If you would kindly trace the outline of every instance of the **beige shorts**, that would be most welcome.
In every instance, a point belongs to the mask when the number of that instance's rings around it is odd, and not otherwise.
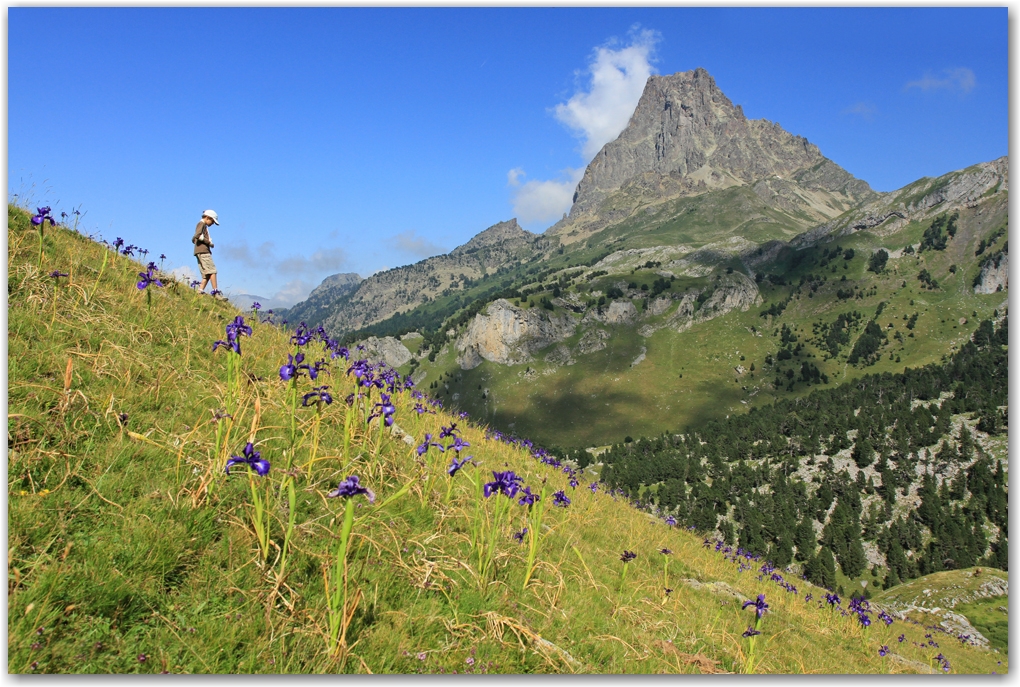
[[[195,256],[198,263],[201,276],[205,277],[217,273],[217,271],[212,259],[211,254],[207,253],[202,253]]]

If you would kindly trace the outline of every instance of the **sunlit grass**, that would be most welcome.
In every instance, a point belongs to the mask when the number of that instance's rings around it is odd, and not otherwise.
[[[64,228],[47,229],[40,270],[37,238],[24,211],[9,206],[8,664],[10,673],[172,672],[201,673],[440,672],[695,673],[745,670],[747,643],[741,636],[753,614],[739,606],[763,592],[771,603],[755,653],[754,672],[915,672],[918,664],[883,661],[876,650],[901,631],[921,640],[916,627],[877,628],[863,641],[853,624],[803,600],[807,584],[794,596],[723,559],[692,533],[676,530],[589,485],[588,475],[572,490],[562,470],[539,463],[527,451],[487,438],[485,429],[442,412],[417,414],[409,392],[393,394],[397,430],[380,432],[378,419],[366,425],[364,409],[343,402],[356,389],[341,358],[313,383],[328,384],[335,401],[320,411],[298,405],[294,446],[289,439],[293,402],[278,370],[295,350],[288,333],[260,323],[241,343],[236,396],[229,405],[224,349],[211,350],[237,312],[170,279],[153,294],[151,315],[144,295],[135,286],[140,265]],[[510,537],[526,524],[526,510],[514,501],[496,539],[491,575],[482,576],[471,556],[471,525],[479,504],[468,474],[488,481],[493,470],[514,470],[535,491],[566,490],[571,506],[546,509],[535,567],[527,584],[528,548]],[[375,503],[356,497],[345,563],[346,594],[341,595],[342,638],[331,636],[329,594],[347,504],[325,495],[352,473],[376,493]],[[265,493],[266,550],[253,529],[251,487],[243,465],[224,475],[225,460],[250,442],[273,466],[268,476],[251,478]],[[414,446],[456,420],[475,460],[448,482],[449,452],[419,457]],[[995,670],[993,656],[964,646],[943,648],[957,672]],[[931,651],[896,646],[902,657],[928,665]],[[674,551],[664,591],[661,547]],[[622,550],[637,552],[620,587]],[[71,274],[54,289],[52,269]],[[313,360],[322,354],[321,343],[303,349]],[[285,568],[281,549],[292,520]],[[297,390],[307,393],[314,384],[303,377]]]

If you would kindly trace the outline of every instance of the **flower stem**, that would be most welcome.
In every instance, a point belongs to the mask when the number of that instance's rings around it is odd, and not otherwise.
[[[350,536],[353,526],[354,515],[353,500],[348,498],[345,503],[345,509],[340,541],[338,547],[332,575],[332,588],[327,596],[327,600],[329,616],[330,651],[339,650],[338,645],[347,603],[347,588],[346,561]]]

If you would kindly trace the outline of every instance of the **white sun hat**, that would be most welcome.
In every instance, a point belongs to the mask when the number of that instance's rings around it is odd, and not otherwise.
[[[217,213],[213,210],[210,209],[203,212],[203,215],[212,219],[216,225],[219,225]]]

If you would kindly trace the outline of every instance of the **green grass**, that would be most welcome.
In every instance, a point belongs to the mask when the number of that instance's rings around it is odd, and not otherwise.
[[[42,268],[37,267],[38,236],[25,211],[9,205],[8,510],[8,670],[12,673],[452,673],[686,673],[746,670],[784,673],[913,672],[928,664],[931,653],[915,647],[896,648],[909,663],[883,661],[876,652],[901,630],[920,640],[916,628],[878,628],[865,637],[855,625],[728,564],[693,533],[672,530],[609,495],[568,487],[567,476],[534,460],[527,451],[486,439],[484,425],[464,424],[463,436],[480,467],[467,467],[455,477],[447,498],[446,456],[431,451],[424,462],[397,434],[381,433],[341,400],[355,388],[339,366],[319,377],[337,399],[316,422],[314,409],[299,408],[295,452],[289,452],[287,388],[277,373],[293,349],[285,332],[259,324],[241,343],[242,382],[231,417],[214,417],[228,402],[225,372],[226,349],[210,350],[237,311],[172,281],[153,294],[151,315],[135,283],[139,265],[63,228],[47,230]],[[480,581],[469,535],[478,508],[469,477],[512,468],[530,485],[567,490],[572,506],[548,510],[535,576],[522,591],[526,551],[508,536],[523,523],[524,510],[515,504],[498,540],[493,577]],[[343,506],[324,495],[351,473],[379,495],[375,506],[358,496],[347,568],[349,626],[343,643],[328,642],[325,579],[335,558]],[[253,526],[249,478],[241,466],[226,478],[223,464],[250,440],[273,465],[267,478],[254,478],[266,498],[270,547],[264,559]],[[685,583],[681,577],[730,585],[742,599],[766,592],[770,607],[752,666],[746,665],[748,612],[733,598]],[[397,424],[417,442],[455,420],[445,413],[418,415],[408,394],[394,394]],[[946,650],[957,672],[991,672],[996,664],[989,653],[956,646]],[[295,531],[285,572],[278,558],[288,520],[285,465],[293,461]],[[637,552],[622,588],[620,554],[624,548]],[[674,550],[670,579],[662,580],[661,547]],[[71,273],[55,286],[50,270]],[[226,438],[216,450],[217,422]]]
[[[1008,595],[988,596],[988,591],[981,586],[999,580],[1008,581],[1008,572],[984,566],[948,571],[927,575],[893,587],[878,594],[874,600],[879,603],[886,603],[895,607],[911,605],[931,609],[938,608],[951,610],[966,617],[971,624],[988,639],[991,646],[1003,652],[1008,651],[1008,613],[1001,610],[1008,607]]]
[[[965,616],[968,620],[982,635],[988,639],[991,646],[1003,652],[1008,652],[1008,612],[1002,609],[1008,608],[1008,597],[1004,596],[992,597],[969,603],[957,605],[953,610]]]

